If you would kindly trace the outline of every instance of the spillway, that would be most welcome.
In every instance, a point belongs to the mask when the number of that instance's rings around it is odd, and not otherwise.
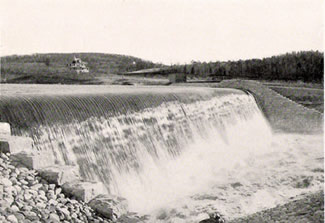
[[[166,87],[153,88],[141,87],[111,87],[105,90],[74,93],[70,92],[64,93],[55,92],[44,94],[37,93],[15,94],[3,94],[0,98],[0,121],[11,123],[13,134],[32,137],[37,150],[51,152],[57,164],[77,165],[83,178],[87,180],[94,180],[103,182],[110,193],[117,194],[129,200],[131,209],[144,212],[165,205],[179,197],[188,196],[199,191],[208,186],[216,171],[221,171],[236,164],[244,157],[263,152],[268,149],[267,145],[271,137],[271,130],[252,96],[242,91],[231,89],[212,89],[208,88]]]

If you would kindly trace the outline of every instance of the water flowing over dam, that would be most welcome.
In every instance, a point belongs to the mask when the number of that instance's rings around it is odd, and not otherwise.
[[[185,88],[171,88],[167,87],[153,88],[138,87],[126,88],[111,88],[106,91],[91,93],[84,92],[79,94],[68,93],[1,95],[0,99],[0,121],[11,123],[13,134],[33,137],[36,149],[50,151],[58,164],[78,165],[82,178],[89,180],[94,180],[103,182],[110,193],[117,194],[128,199],[133,210],[142,211],[156,208],[183,196],[188,196],[199,191],[208,186],[216,171],[221,171],[236,164],[244,157],[265,152],[271,139],[271,130],[252,96],[242,91],[231,89]]]

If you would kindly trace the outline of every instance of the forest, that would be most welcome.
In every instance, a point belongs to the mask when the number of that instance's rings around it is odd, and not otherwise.
[[[261,59],[254,59],[222,62],[218,61],[214,62],[205,62],[193,61],[189,64],[177,65],[172,65],[174,72],[185,73],[190,76],[206,78],[228,79],[235,78],[255,79],[272,80],[300,80],[306,82],[323,82],[324,57],[323,53],[316,51],[303,51],[299,52],[293,52]]]

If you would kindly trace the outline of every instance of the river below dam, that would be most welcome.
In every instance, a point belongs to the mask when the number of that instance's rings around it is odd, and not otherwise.
[[[148,215],[148,222],[197,222],[207,217],[206,213],[219,212],[227,219],[231,219],[249,214],[287,202],[295,196],[323,189],[324,156],[323,151],[323,135],[311,135],[280,133],[274,133],[255,101],[253,96],[245,92],[233,89],[217,89],[198,87],[154,87],[35,85],[1,84],[0,89],[0,121],[10,122],[14,134],[32,137],[37,150],[50,151],[57,164],[77,165],[82,177],[87,180],[94,180],[103,182],[109,192],[127,198],[131,210],[141,215]]]

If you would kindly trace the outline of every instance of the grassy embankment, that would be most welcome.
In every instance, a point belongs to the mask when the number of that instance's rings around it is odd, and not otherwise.
[[[323,113],[324,111],[324,91],[323,89],[311,88],[288,87],[272,86],[268,87],[280,94],[296,102],[305,106],[305,107],[317,110]]]
[[[302,133],[317,133],[322,132],[323,128],[323,114],[316,110],[307,108],[302,105],[295,102],[285,97],[287,95],[282,95],[274,91],[260,83],[255,81],[241,80],[227,80],[229,81],[224,81],[217,85],[219,87],[227,87],[241,89],[249,91],[254,95],[257,102],[260,107],[269,121],[271,125],[275,131],[280,131]],[[303,98],[304,95],[296,94],[296,98]],[[304,91],[299,91],[303,94],[304,94]]]

